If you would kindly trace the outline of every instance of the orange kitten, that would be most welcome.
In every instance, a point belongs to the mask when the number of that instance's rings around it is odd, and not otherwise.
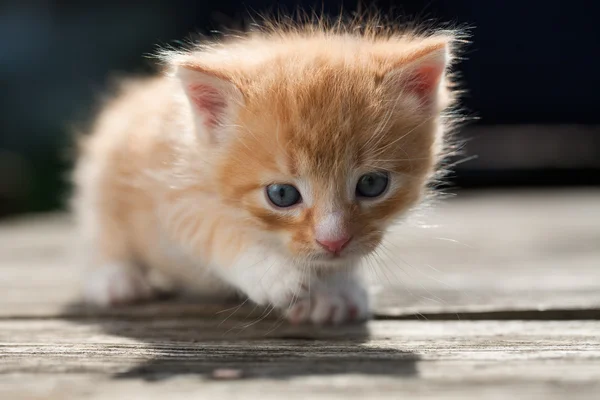
[[[85,294],[90,301],[106,305],[149,299],[156,291],[193,289],[209,296],[241,292],[254,302],[279,309],[291,322],[337,323],[368,318],[368,298],[357,268],[361,258],[378,247],[387,228],[420,200],[440,158],[447,124],[441,113],[450,105],[451,87],[446,76],[453,38],[448,32],[424,35],[354,29],[354,25],[325,28],[319,24],[294,28],[277,26],[217,43],[204,43],[189,51],[165,53],[166,74],[124,84],[119,95],[106,105],[84,143],[75,174],[77,192],[73,202],[81,226],[87,265],[91,267]]]

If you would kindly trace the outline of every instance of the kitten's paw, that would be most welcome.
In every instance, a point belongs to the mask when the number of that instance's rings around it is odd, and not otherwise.
[[[293,324],[311,323],[319,325],[333,324],[334,325],[345,323],[363,321],[369,318],[370,314],[367,294],[364,288],[358,285],[351,285],[340,287],[326,285],[314,291],[309,296],[308,293],[301,297],[287,310],[286,315],[287,319]]]
[[[132,303],[149,299],[153,296],[153,289],[146,278],[141,271],[129,265],[120,263],[113,263],[100,266],[89,273],[84,284],[84,297],[87,302],[95,305],[105,307],[115,305],[119,305]]]

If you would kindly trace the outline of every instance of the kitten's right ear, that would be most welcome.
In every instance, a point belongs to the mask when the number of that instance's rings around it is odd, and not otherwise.
[[[384,76],[383,83],[393,94],[411,94],[416,96],[420,102],[421,109],[430,113],[438,103],[440,95],[440,88],[444,87],[444,78],[450,57],[449,48],[450,38],[440,37],[407,53],[403,52],[398,55],[390,55],[394,67]]]
[[[181,82],[194,113],[198,135],[206,134],[210,142],[216,144],[222,143],[233,123],[237,112],[244,102],[243,94],[233,82],[223,75],[195,65],[183,65],[177,67],[175,74]]]

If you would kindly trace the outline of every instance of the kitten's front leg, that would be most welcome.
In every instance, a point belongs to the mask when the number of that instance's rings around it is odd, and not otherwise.
[[[368,294],[355,268],[332,272],[311,281],[308,290],[303,292],[303,296],[296,301],[286,312],[287,317],[290,322],[297,324],[310,322],[316,324],[336,324],[361,321],[368,319],[370,315]]]
[[[244,253],[232,265],[216,269],[216,273],[227,282],[244,293],[251,300],[261,306],[272,306],[281,311],[287,310],[297,298],[304,296],[304,288],[308,286],[309,271],[297,268],[287,259],[264,249],[254,249]]]
[[[282,312],[291,323],[335,324],[365,320],[369,315],[369,305],[367,293],[354,267],[332,272],[317,274],[315,270],[308,266],[301,268],[283,257],[259,250],[247,253],[231,266],[218,271],[222,278],[245,293],[253,302],[265,306],[272,306]]]

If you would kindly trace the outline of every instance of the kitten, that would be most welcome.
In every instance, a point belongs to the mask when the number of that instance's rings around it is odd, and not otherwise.
[[[186,51],[164,52],[165,73],[154,78],[125,81],[119,94],[104,107],[93,127],[92,134],[84,139],[74,175],[76,193],[72,203],[80,225],[87,265],[91,268],[84,291],[88,300],[103,306],[149,299],[159,291],[193,289],[210,296],[240,292],[256,303],[276,308],[293,323],[339,323],[366,319],[369,315],[368,297],[357,267],[363,257],[377,249],[387,228],[421,200],[443,152],[447,122],[441,112],[451,105],[452,91],[447,72],[454,38],[448,31],[422,35],[379,30],[367,21],[365,30],[356,29],[357,23],[327,28],[320,24],[297,27],[272,26],[220,42],[204,43]]]

